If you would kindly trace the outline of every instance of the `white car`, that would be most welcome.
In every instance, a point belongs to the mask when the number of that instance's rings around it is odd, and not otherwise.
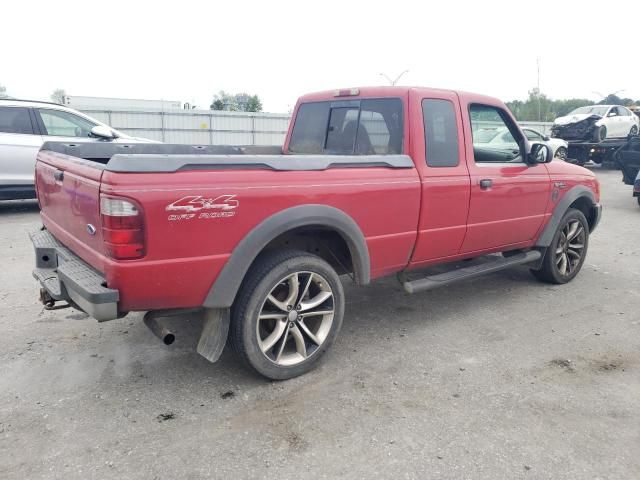
[[[47,141],[141,143],[158,143],[151,140],[128,136],[88,116],[70,108],[54,103],[1,99],[0,104],[0,200],[35,198],[34,177],[34,170],[37,154],[43,143]]]
[[[495,128],[487,127],[474,132],[474,143],[478,144],[493,145],[497,147],[503,147],[507,145],[512,145],[512,148],[517,149],[519,148],[511,133],[505,127]],[[536,141],[547,144],[555,157],[566,160],[568,151],[568,143],[564,140],[556,138],[551,138],[538,132],[538,131],[526,127],[521,129],[528,140]]]
[[[578,140],[600,142],[608,138],[624,138],[630,135],[637,135],[640,129],[640,119],[626,107],[617,105],[595,105],[577,108],[565,116],[556,118],[552,127],[552,136],[568,140]]]

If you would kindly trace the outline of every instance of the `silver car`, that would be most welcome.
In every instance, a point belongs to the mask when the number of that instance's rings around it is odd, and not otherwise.
[[[157,143],[151,140],[127,136],[103,123],[72,109],[53,103],[7,99],[1,99],[0,104],[0,200],[35,198],[34,171],[37,153],[44,142],[49,141],[143,143]]]

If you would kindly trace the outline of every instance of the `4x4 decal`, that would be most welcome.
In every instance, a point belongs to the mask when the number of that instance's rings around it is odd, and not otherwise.
[[[201,196],[186,196],[166,206],[165,210],[169,212],[186,212],[179,214],[172,214],[168,216],[168,220],[172,221],[179,220],[186,220],[194,218],[218,218],[235,216],[236,211],[240,204],[235,195],[221,195],[214,198],[208,198]]]

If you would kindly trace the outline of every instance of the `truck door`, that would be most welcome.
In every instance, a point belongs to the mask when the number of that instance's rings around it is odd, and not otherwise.
[[[412,259],[412,266],[419,266],[437,259],[456,255],[460,250],[465,234],[469,204],[470,184],[469,173],[465,158],[463,127],[457,95],[453,92],[442,92],[411,90],[409,100],[411,124],[411,147],[412,155],[421,179],[421,206],[417,240]]]
[[[550,197],[550,177],[544,164],[532,165],[525,163],[525,140],[513,118],[502,106],[464,101],[464,106],[469,119],[465,124],[465,135],[467,139],[467,162],[470,174],[470,201],[466,235],[460,253],[478,252],[512,246],[532,240],[544,221],[547,203]]]

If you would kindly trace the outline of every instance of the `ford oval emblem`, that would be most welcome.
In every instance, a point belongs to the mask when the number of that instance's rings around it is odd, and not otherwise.
[[[96,232],[96,228],[91,224],[87,224],[86,228],[88,233],[93,236]]]

